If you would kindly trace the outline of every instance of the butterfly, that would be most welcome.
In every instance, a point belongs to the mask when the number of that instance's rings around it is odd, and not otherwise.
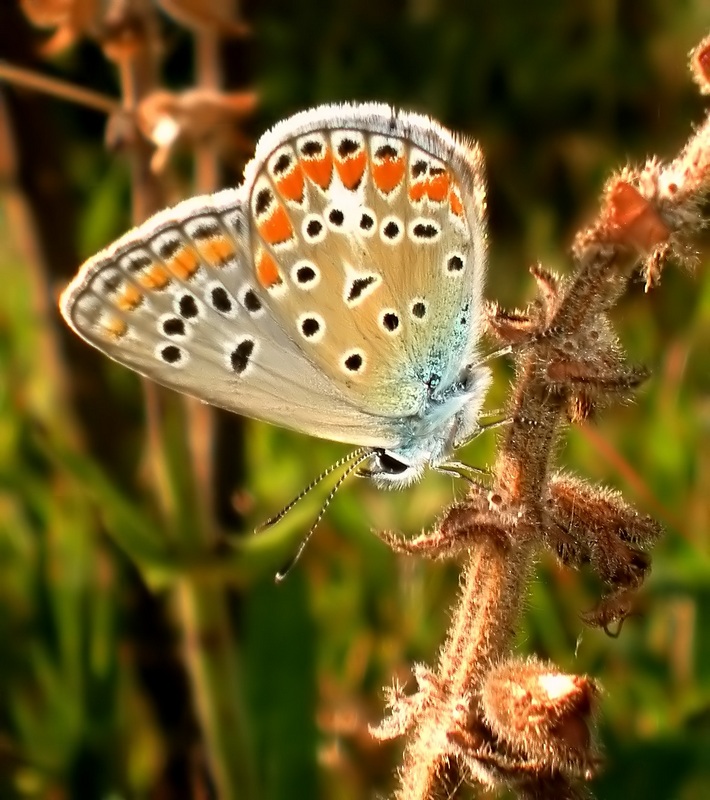
[[[87,261],[61,296],[60,311],[75,333],[116,361],[161,384],[225,409],[312,435],[360,446],[351,459],[381,487],[402,487],[418,479],[427,467],[446,470],[456,449],[478,433],[481,409],[491,376],[480,356],[486,252],[485,189],[480,149],[425,116],[373,103],[319,106],[278,123],[260,139],[241,186],[186,200],[154,216]]]

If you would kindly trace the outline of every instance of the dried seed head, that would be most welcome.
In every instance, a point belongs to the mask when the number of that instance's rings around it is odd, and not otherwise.
[[[560,286],[561,282],[558,276],[544,268],[539,263],[530,268],[530,272],[536,282],[538,291],[538,295],[544,309],[546,322],[550,321],[556,310],[558,305],[560,294]]]
[[[518,511],[507,507],[501,494],[481,484],[472,481],[467,499],[449,508],[439,524],[431,531],[409,539],[391,531],[376,531],[377,535],[396,552],[409,555],[416,555],[435,559],[452,558],[470,549],[472,545],[484,539],[492,541],[500,553],[509,552],[516,531],[521,525]]]
[[[483,686],[481,701],[486,720],[497,737],[528,758],[544,764],[551,770],[573,775],[585,776],[598,760],[592,733],[592,717],[598,689],[589,677],[562,674],[555,666],[536,659],[523,660],[513,657],[492,670],[488,675]]]
[[[132,61],[141,53],[158,46],[159,34],[154,14],[145,12],[142,8],[135,7],[129,2],[115,2],[110,5],[102,21],[101,31],[99,37],[104,55],[109,60],[119,64]]]
[[[637,593],[632,589],[621,589],[602,598],[594,609],[580,615],[583,622],[591,627],[595,627],[603,629],[607,635],[613,638],[617,638],[621,631],[624,620],[635,613],[638,605]],[[617,624],[616,630],[612,631],[611,626]]]

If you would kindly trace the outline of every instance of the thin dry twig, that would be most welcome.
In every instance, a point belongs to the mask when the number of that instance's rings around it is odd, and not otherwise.
[[[101,94],[75,85],[62,80],[41,74],[0,60],[0,80],[4,80],[13,84],[45,93],[60,99],[94,109],[106,114],[112,114],[120,110],[120,102]]]

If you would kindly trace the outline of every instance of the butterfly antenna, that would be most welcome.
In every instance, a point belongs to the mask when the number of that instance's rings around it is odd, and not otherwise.
[[[344,482],[360,464],[372,455],[372,450],[368,448],[362,448],[351,454],[351,458],[356,459],[348,467],[338,479],[326,498],[318,515],[309,530],[300,543],[293,557],[276,573],[275,578],[276,583],[281,583],[287,576],[293,567],[297,564],[309,541],[319,524],[337,492]],[[328,470],[328,474],[336,468],[335,465]]]
[[[255,528],[254,532],[258,533],[276,524],[288,514],[298,503],[327,477],[341,467],[354,459],[358,459],[357,464],[361,463],[364,458],[365,454],[370,455],[371,449],[362,447],[341,458],[326,469],[309,484],[294,498],[276,514],[266,520]]]

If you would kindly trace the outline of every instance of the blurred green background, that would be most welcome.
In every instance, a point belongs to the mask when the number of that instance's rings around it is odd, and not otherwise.
[[[457,587],[457,566],[394,557],[370,531],[371,527],[417,533],[466,487],[437,475],[404,493],[379,493],[364,481],[351,480],[334,501],[297,570],[278,588],[272,577],[326,492],[303,505],[293,520],[244,551],[239,542],[347,449],[252,422],[220,419],[214,441],[219,469],[210,514],[220,534],[206,544],[195,534],[206,504],[190,475],[184,433],[191,412],[167,397],[158,445],[147,446],[144,395],[138,378],[73,340],[54,311],[56,295],[81,261],[131,226],[131,176],[124,156],[104,147],[104,114],[0,84],[0,171],[0,755],[0,798],[203,798],[249,774],[238,797],[352,800],[386,795],[392,788],[398,748],[372,743],[366,727],[382,714],[382,686],[407,679],[412,662],[434,660]],[[241,14],[252,33],[225,45],[224,74],[230,88],[257,91],[260,107],[242,130],[251,138],[294,111],[325,101],[378,99],[425,112],[481,141],[487,157],[491,238],[489,296],[512,308],[532,297],[531,262],[565,273],[573,233],[591,214],[608,171],[650,155],[673,156],[704,111],[686,70],[686,54],[707,31],[710,15],[706,0],[602,0],[521,2],[280,0],[242,3]],[[532,586],[518,638],[520,648],[602,681],[600,734],[608,764],[593,789],[603,800],[694,800],[710,796],[710,249],[703,241],[696,273],[670,268],[651,295],[636,281],[613,314],[630,359],[648,364],[653,375],[632,403],[606,410],[595,423],[568,432],[559,447],[560,466],[618,489],[642,511],[660,519],[667,529],[637,611],[616,640],[582,626],[578,614],[594,605],[601,588],[592,576],[575,574],[543,559]],[[0,57],[118,98],[119,76],[91,34],[48,59],[37,51],[49,34],[30,27],[14,0],[1,0]],[[194,36],[162,8],[155,17],[161,84],[179,91],[194,81]],[[173,199],[192,192],[189,151],[175,158],[166,181]],[[488,433],[460,455],[471,464],[492,461],[496,438]],[[511,373],[500,363],[488,408],[502,407]],[[223,180],[235,180],[241,165],[232,153]],[[161,495],[151,455],[166,467]],[[231,777],[216,777],[210,753]]]

